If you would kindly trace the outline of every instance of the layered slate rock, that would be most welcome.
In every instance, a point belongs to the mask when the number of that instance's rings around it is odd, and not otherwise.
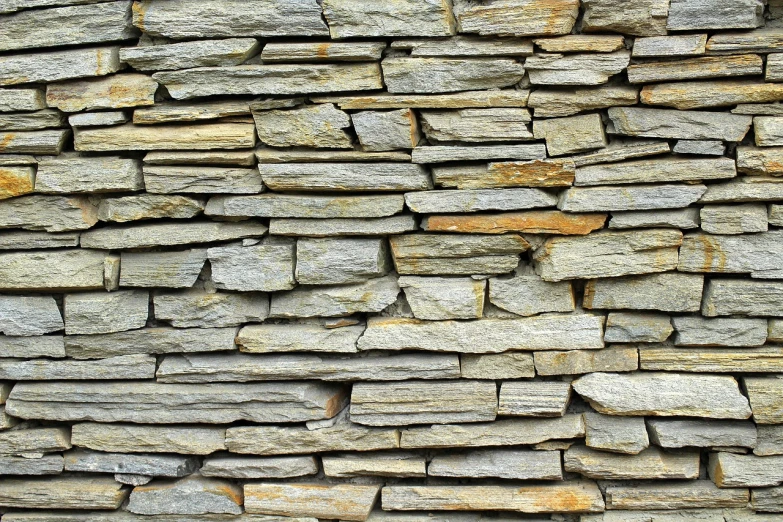
[[[622,455],[598,451],[582,446],[573,446],[564,453],[564,467],[566,471],[579,473],[587,478],[622,480],[631,478],[636,479],[694,479],[699,477],[699,454],[695,451],[679,453],[666,453],[656,448],[651,448],[634,455]]]
[[[338,516],[346,520],[366,520],[380,492],[380,485],[370,485],[337,484],[333,485],[288,483],[290,484],[247,484],[244,489],[246,511],[250,513],[258,513],[270,515],[331,518]]]
[[[50,508],[116,510],[128,496],[129,490],[109,477],[87,478],[68,476],[37,479],[4,479],[0,489],[0,505],[12,508]]]
[[[160,482],[154,481],[146,485],[138,486],[134,488],[129,498],[128,511],[139,514],[148,515],[225,513],[238,515],[242,513],[241,505],[243,498],[241,489],[235,485],[227,481],[211,478],[203,478],[194,475],[172,482]]]

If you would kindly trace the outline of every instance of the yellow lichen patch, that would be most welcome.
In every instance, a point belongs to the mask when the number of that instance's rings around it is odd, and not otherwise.
[[[477,180],[473,180],[461,184],[459,188],[465,188],[494,187],[560,187],[573,185],[575,174],[575,166],[572,160],[536,160],[528,162],[505,162],[491,163],[488,168],[487,175]]]
[[[30,167],[0,167],[0,199],[8,198],[25,194],[32,193],[34,189],[34,170]]]
[[[584,235],[598,229],[602,228],[607,216],[606,214],[569,214],[557,211],[531,211],[489,215],[440,215],[430,216],[426,223],[426,231],[478,233],[500,234],[508,232],[521,232],[539,234]]]

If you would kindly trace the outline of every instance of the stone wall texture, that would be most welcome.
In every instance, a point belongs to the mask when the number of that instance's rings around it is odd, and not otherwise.
[[[322,520],[389,522],[559,521],[566,522],[783,522],[783,16],[783,0],[0,0],[0,522],[315,522]]]

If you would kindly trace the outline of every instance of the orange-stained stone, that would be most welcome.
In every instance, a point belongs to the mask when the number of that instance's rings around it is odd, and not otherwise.
[[[501,234],[508,232],[520,232],[538,234],[584,235],[603,227],[608,214],[573,214],[556,211],[529,211],[487,215],[436,215],[430,216],[423,221],[422,228],[428,231]]]
[[[524,162],[504,162],[490,163],[486,175],[474,180],[465,180],[457,185],[460,189],[471,188],[504,187],[553,187],[572,186],[575,176],[575,163],[569,159],[560,159],[558,160],[536,160]]]
[[[297,517],[316,517],[324,519],[333,519],[363,521],[368,518],[380,490],[380,485],[326,484],[301,484],[289,483],[285,484],[260,483],[256,484],[246,484],[244,488],[245,507],[246,513],[253,513]]]
[[[783,100],[783,84],[777,83],[765,83],[749,80],[740,81],[714,81],[682,82],[647,85],[641,90],[640,97],[641,102],[648,105],[660,105],[672,107],[683,110],[710,107],[728,106],[745,103],[763,103],[774,102]]]
[[[0,199],[6,199],[12,197],[34,192],[34,186],[35,172],[34,168],[25,166],[11,166],[9,167],[0,167]]]

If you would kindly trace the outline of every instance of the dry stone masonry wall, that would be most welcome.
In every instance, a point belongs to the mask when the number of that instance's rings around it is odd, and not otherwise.
[[[0,522],[314,522],[318,519],[383,522],[491,521],[630,522],[783,522],[783,7],[779,0],[0,0]]]

